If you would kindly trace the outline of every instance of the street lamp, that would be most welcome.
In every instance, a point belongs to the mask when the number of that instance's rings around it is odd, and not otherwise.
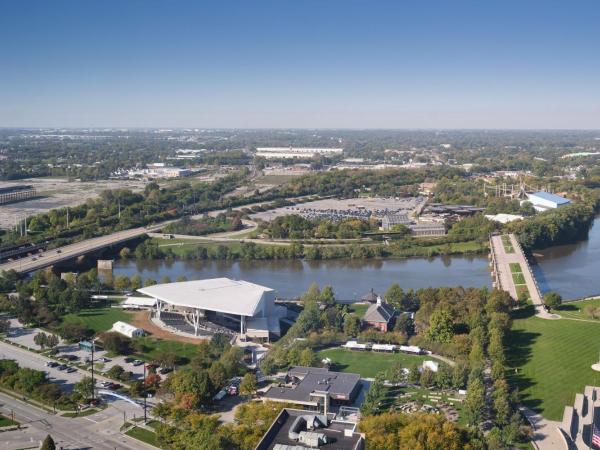
[[[146,410],[147,408],[147,398],[146,377],[146,364],[144,361],[143,368],[143,388],[144,404],[143,409],[144,407],[144,424],[146,424],[147,420]]]
[[[95,338],[91,338],[91,373],[92,389],[91,396],[92,402],[95,400],[94,395],[94,390],[95,386],[94,381],[94,354],[95,342]]]

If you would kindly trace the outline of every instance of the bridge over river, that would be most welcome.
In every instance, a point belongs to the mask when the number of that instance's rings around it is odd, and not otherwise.
[[[559,316],[547,312],[543,303],[543,298],[526,256],[518,240],[514,234],[505,234],[503,235],[495,234],[490,236],[490,254],[492,270],[492,275],[494,279],[494,287],[501,289],[509,293],[513,299],[517,300],[522,294],[527,294],[536,308],[536,315],[543,318],[552,319],[557,319]]]

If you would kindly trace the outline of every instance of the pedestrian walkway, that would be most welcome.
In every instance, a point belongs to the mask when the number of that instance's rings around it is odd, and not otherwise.
[[[495,287],[503,290],[509,293],[513,299],[517,300],[519,297],[519,293],[525,286],[536,311],[536,316],[546,319],[559,319],[560,316],[547,312],[543,304],[543,299],[533,273],[520,244],[514,234],[509,234],[505,235],[492,235],[490,239],[490,244],[492,264],[492,271],[495,281]],[[518,278],[522,279],[523,283],[516,285],[514,272],[519,273]]]

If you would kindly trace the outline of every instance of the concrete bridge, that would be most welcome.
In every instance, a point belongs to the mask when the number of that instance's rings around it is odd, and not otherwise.
[[[131,240],[135,239],[150,232],[156,231],[166,224],[165,223],[146,227],[142,227],[125,230],[94,238],[35,254],[29,257],[26,257],[0,264],[0,272],[5,271],[13,270],[19,274],[24,274],[57,264],[61,262],[74,259],[80,256]]]
[[[507,234],[503,235],[495,234],[490,236],[490,253],[492,276],[494,279],[494,287],[508,292],[514,300],[518,300],[520,292],[524,292],[526,287],[528,295],[536,309],[536,315],[543,318],[552,319],[556,319],[560,317],[547,312],[543,303],[543,298],[532,270],[521,246],[514,234]],[[516,283],[515,278],[522,282]]]

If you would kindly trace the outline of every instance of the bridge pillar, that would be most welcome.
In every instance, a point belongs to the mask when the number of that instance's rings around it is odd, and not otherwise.
[[[113,265],[114,261],[113,259],[109,260],[100,260],[100,258],[97,262],[97,269],[100,270],[107,270],[112,271],[113,269]]]

